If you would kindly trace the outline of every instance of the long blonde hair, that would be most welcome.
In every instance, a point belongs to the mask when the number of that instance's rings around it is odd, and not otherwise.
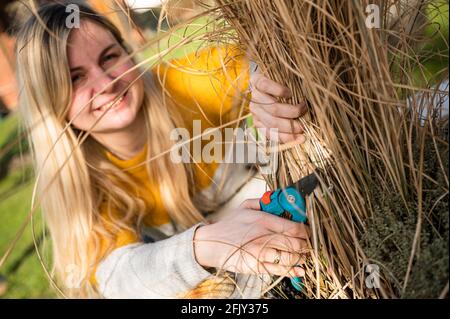
[[[134,183],[126,173],[112,164],[104,155],[104,147],[90,136],[89,132],[80,132],[64,119],[71,100],[72,92],[67,56],[67,43],[70,31],[65,22],[68,14],[64,5],[52,4],[40,8],[36,15],[31,16],[18,34],[17,43],[18,78],[21,92],[19,105],[25,126],[29,131],[29,137],[37,175],[37,192],[45,222],[51,236],[53,271],[67,296],[95,296],[96,292],[89,279],[94,269],[101,236],[114,236],[113,231],[125,228],[137,232],[142,216],[146,213],[143,201],[124,190],[123,185]],[[148,145],[146,166],[149,176],[159,184],[162,198],[169,215],[183,229],[203,220],[202,214],[193,202],[193,175],[190,166],[172,163],[169,154],[150,161],[152,157],[171,148],[173,144],[169,139],[169,132],[176,127],[173,116],[169,115],[163,101],[161,90],[144,75],[143,79],[145,88],[142,115],[145,119]],[[120,44],[126,47],[118,29],[104,17],[85,6],[80,6],[80,18],[94,22],[109,30]],[[124,214],[113,216],[113,230],[106,229],[99,212],[99,204],[106,200]],[[64,283],[68,270],[74,267],[76,271],[75,287],[67,287]],[[87,133],[86,137],[81,144],[80,139]],[[90,252],[89,246],[94,247],[94,253]]]

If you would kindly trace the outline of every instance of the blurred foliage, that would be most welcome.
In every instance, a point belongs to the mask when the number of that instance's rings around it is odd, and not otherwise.
[[[438,144],[439,155],[445,170],[445,175],[441,168],[435,148],[431,138],[425,141],[424,174],[435,180],[436,184],[427,179],[423,179],[422,224],[418,248],[412,265],[410,277],[406,289],[402,292],[405,277],[412,249],[418,219],[417,194],[410,194],[411,198],[407,199],[407,206],[397,193],[391,190],[384,189],[378,185],[373,185],[373,195],[378,204],[374,208],[372,217],[368,222],[368,228],[362,242],[368,257],[376,264],[381,260],[380,273],[385,276],[397,279],[397,286],[398,296],[405,298],[437,298],[436,292],[442,291],[449,280],[449,217],[448,194],[442,198],[443,190],[438,185],[448,185],[444,176],[448,176],[449,160],[449,146],[442,143]],[[448,122],[445,122],[441,135],[445,140],[448,135]],[[412,143],[417,164],[419,161],[418,147],[417,143]]]
[[[0,121],[0,151],[3,155],[0,159],[0,170],[8,173],[0,179],[0,217],[2,221],[0,225],[0,257],[7,250],[8,246],[14,238],[16,233],[24,222],[31,205],[31,198],[33,183],[33,168],[29,165],[10,169],[11,160],[27,153],[29,147],[25,139],[19,142],[20,134],[18,117],[15,112]],[[0,298],[41,298],[54,297],[52,290],[35,254],[30,225],[28,225],[24,235],[19,241],[5,265],[1,268],[0,273],[6,280],[8,287],[6,294]],[[43,228],[40,221],[40,214],[36,214],[37,218],[37,233],[40,234]]]
[[[204,35],[212,31],[214,28],[216,22],[212,18],[203,16],[193,20],[190,24],[176,26],[171,30],[162,29],[160,35],[165,35],[162,39],[150,45],[139,55],[140,59],[148,59],[153,62],[155,61],[152,57],[165,50],[172,48],[169,53],[164,55],[162,58],[163,61],[167,61],[178,58],[181,58],[205,46],[205,39],[201,38]],[[175,47],[176,45],[181,43],[183,40],[188,42],[176,48]],[[202,39],[190,40],[194,37],[199,37]]]
[[[424,31],[425,40],[417,52],[420,58],[420,62],[423,66],[428,82],[434,83],[444,78],[448,78],[449,48],[448,44],[449,38],[449,8],[448,1],[442,0],[438,0],[429,4],[426,11],[429,22]],[[416,80],[419,78],[419,68],[413,73]],[[442,74],[442,70],[446,70],[446,72]]]
[[[17,114],[12,114],[0,120],[0,179],[4,177],[8,172],[8,168],[10,163],[13,158],[21,155],[27,152],[28,148],[28,143],[26,139],[21,138],[19,127],[19,122]]]

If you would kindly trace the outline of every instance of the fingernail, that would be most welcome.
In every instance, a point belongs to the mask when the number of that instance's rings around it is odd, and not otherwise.
[[[294,266],[295,272],[297,277],[295,277],[295,278],[299,277],[297,278],[304,277],[305,275],[305,271],[302,267],[297,265],[298,266]]]
[[[301,135],[296,138],[296,142],[297,141],[300,143],[304,143],[306,140],[305,134],[304,136],[303,134]]]
[[[301,102],[299,105],[301,111],[303,112],[307,111],[307,106],[306,102]]]

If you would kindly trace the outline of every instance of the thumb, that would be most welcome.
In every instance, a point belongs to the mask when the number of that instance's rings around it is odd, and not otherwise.
[[[247,199],[240,205],[241,207],[247,209],[256,210],[260,211],[261,209],[259,201],[259,199]]]

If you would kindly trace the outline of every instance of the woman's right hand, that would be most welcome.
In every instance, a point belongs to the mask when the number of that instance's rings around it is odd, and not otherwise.
[[[213,267],[228,271],[239,273],[256,274],[267,273],[280,276],[289,275],[293,277],[304,277],[304,270],[297,265],[304,263],[303,257],[307,251],[308,228],[304,224],[295,222],[260,211],[259,199],[251,199],[243,202],[239,208],[235,210],[230,217],[215,223],[199,227],[196,231],[194,238],[194,252],[198,263],[204,267]]]

